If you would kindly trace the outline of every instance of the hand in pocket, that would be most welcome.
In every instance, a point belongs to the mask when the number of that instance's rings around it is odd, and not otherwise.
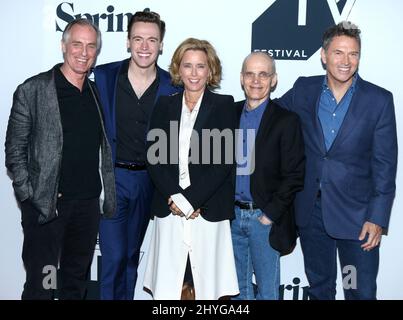
[[[264,225],[271,225],[272,223],[272,221],[264,214],[262,214],[262,215],[258,217],[259,222]]]

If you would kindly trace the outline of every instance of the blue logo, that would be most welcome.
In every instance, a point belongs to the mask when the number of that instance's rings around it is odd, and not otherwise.
[[[308,60],[321,46],[323,33],[328,27],[347,19],[356,1],[355,0],[277,0],[260,16],[252,23],[252,51],[266,51],[276,59],[281,60]]]

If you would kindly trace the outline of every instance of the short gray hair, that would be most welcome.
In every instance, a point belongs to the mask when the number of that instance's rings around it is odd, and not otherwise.
[[[352,38],[354,38],[357,42],[359,46],[360,51],[361,49],[361,41],[360,34],[361,32],[357,25],[356,25],[349,21],[343,21],[335,25],[334,25],[327,29],[324,33],[322,39],[323,40],[322,47],[325,51],[327,50],[330,44],[334,37],[341,36],[346,36]]]
[[[96,43],[97,51],[98,52],[100,51],[101,47],[101,41],[102,43],[101,37],[101,33],[97,25],[96,25],[91,21],[85,18],[78,18],[80,19],[75,19],[69,22],[65,28],[62,35],[62,40],[65,44],[67,42],[70,35],[70,31],[74,25],[87,26],[91,27],[92,28],[96,31],[97,37]]]

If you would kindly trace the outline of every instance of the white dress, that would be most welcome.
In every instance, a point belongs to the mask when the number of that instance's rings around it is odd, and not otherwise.
[[[169,216],[162,218],[155,217],[153,227],[143,285],[151,291],[155,300],[180,300],[188,254],[190,259],[196,299],[201,300],[216,300],[222,296],[237,295],[239,291],[234,258],[229,220],[214,222],[207,221],[200,215],[195,219],[188,219],[170,214]],[[188,156],[191,133],[196,120],[202,97],[201,96],[191,113],[186,106],[183,98],[179,137],[179,161],[180,185],[183,189],[190,185],[190,180],[188,168]],[[182,195],[176,195],[175,202],[184,213],[190,205]],[[183,201],[186,209],[182,209]]]

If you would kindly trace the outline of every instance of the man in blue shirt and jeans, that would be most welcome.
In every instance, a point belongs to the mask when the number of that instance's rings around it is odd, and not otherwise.
[[[270,93],[277,83],[277,76],[273,58],[264,52],[253,52],[244,59],[241,75],[241,83],[247,99],[236,103],[240,119],[236,150],[237,162],[235,205],[236,219],[232,221],[231,227],[236,267],[240,293],[235,299],[246,300],[256,299],[261,300],[277,300],[279,295],[280,273],[280,256],[292,252],[296,239],[296,229],[293,208],[293,202],[296,192],[302,189],[304,177],[304,147],[299,120],[296,114],[281,108],[269,99]],[[252,281],[254,271],[258,292],[255,294]]]

